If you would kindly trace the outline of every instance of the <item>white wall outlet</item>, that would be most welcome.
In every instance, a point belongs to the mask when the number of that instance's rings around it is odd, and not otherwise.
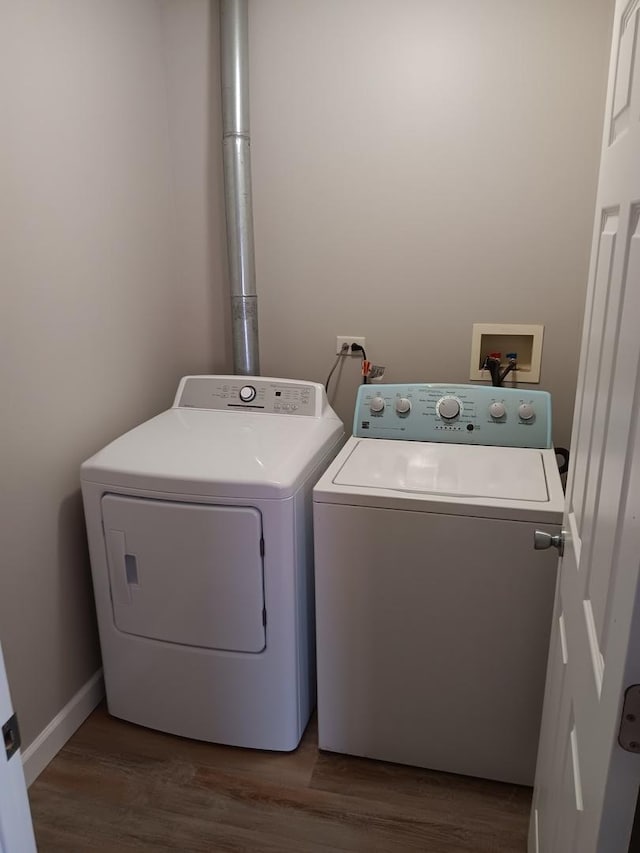
[[[344,336],[337,336],[336,343],[336,355],[341,353],[343,344],[347,344],[350,348],[353,343],[357,344],[366,349],[365,337],[342,335]],[[349,349],[349,354],[361,356],[360,352],[352,353]]]

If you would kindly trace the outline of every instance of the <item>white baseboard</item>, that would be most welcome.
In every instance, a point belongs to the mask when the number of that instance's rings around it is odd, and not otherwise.
[[[101,668],[95,673],[46,727],[23,752],[22,759],[26,783],[29,787],[104,697],[104,686]]]

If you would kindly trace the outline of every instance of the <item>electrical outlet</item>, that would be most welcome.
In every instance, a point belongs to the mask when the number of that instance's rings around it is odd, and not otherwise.
[[[346,344],[350,346],[355,343],[366,349],[365,337],[342,335],[344,336],[337,336],[336,343],[336,354],[340,354],[343,345]],[[360,352],[350,353],[351,354],[360,356]]]

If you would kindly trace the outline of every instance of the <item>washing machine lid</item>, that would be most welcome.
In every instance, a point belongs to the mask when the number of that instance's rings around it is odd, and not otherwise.
[[[156,492],[199,496],[269,498],[282,499],[291,496],[318,464],[341,439],[344,429],[337,417],[301,417],[244,411],[216,411],[175,408],[163,413],[121,436],[83,464],[81,474],[82,481]]]
[[[351,438],[314,489],[314,501],[414,509],[461,514],[470,512],[476,515],[541,520],[540,513],[548,513],[548,520],[560,521],[564,501],[553,450],[456,445],[425,442]]]
[[[479,449],[472,446],[390,441],[359,441],[334,479],[334,483],[349,486],[392,489],[398,491],[459,497],[483,497],[548,502],[548,490],[540,451],[502,452],[509,449],[488,447]]]

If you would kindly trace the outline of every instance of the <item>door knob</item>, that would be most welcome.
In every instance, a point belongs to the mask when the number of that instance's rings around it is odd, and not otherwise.
[[[558,534],[553,535],[545,531],[535,530],[534,535],[534,549],[539,550],[545,550],[551,547],[555,547],[559,551],[559,556],[563,556],[564,548],[564,542],[565,538],[564,531]]]

